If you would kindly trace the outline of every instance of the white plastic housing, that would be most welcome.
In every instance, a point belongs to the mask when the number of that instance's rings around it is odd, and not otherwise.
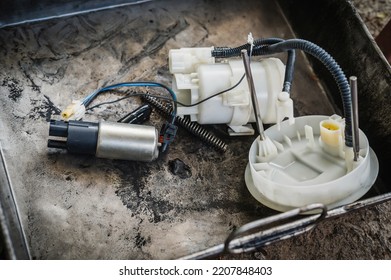
[[[170,71],[174,74],[173,87],[179,101],[185,104],[192,104],[205,99],[219,92],[234,86],[245,73],[243,60],[237,59],[216,63],[211,56],[211,48],[195,48],[189,49],[171,50],[169,56]],[[197,106],[189,107],[178,107],[178,115],[190,115],[191,120],[203,124],[227,124],[234,130],[240,131],[244,125],[250,122],[255,122],[251,101],[251,97],[246,77],[238,86]],[[293,102],[287,93],[282,92],[285,69],[284,64],[278,58],[269,58],[259,61],[252,61],[251,66],[252,72],[263,123],[278,123],[286,117],[293,121]]]
[[[192,73],[196,71],[196,67],[201,64],[205,64],[214,63],[215,61],[214,57],[211,56],[211,52],[213,49],[213,47],[206,47],[204,48],[189,48],[173,49],[169,51],[169,69],[172,74],[180,73],[183,74],[188,74]]]
[[[279,130],[276,125],[266,130],[265,134],[274,142],[278,149],[278,154],[271,159],[264,161],[258,156],[259,146],[263,144],[257,138],[253,143],[249,152],[249,163],[245,173],[246,184],[251,194],[262,203],[276,210],[283,211],[313,203],[322,203],[331,208],[355,201],[365,194],[373,184],[378,174],[378,163],[375,155],[369,146],[367,138],[364,133],[360,130],[360,155],[357,162],[353,161],[353,153],[351,148],[347,149],[340,136],[343,129],[343,120],[335,116],[330,117],[324,116],[306,116],[297,118],[292,126],[287,121],[283,121]],[[324,122],[329,122],[335,125],[334,129],[322,132],[327,134],[321,136],[321,128],[325,128]],[[324,138],[330,147],[325,147]],[[333,146],[334,150],[329,148]]]

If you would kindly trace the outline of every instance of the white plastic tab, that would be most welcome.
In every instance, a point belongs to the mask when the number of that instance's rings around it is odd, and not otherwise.
[[[196,72],[196,67],[201,64],[207,63],[214,63],[215,61],[214,57],[211,56],[211,53],[214,47],[208,47],[204,48],[189,48],[173,49],[169,51],[169,66],[170,72],[174,74],[179,73],[187,74],[191,73]]]

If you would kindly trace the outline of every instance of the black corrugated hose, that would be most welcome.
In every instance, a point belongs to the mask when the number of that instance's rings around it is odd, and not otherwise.
[[[241,50],[247,49],[249,53],[251,47],[249,43],[234,48],[222,47],[216,47],[212,52],[212,56],[216,58],[225,58],[232,57],[241,56]],[[283,91],[290,93],[291,86],[293,78],[295,58],[295,50],[288,50],[288,55],[286,64],[286,68],[284,80]],[[260,51],[260,47],[273,44],[285,41],[280,38],[266,38],[264,39],[258,39],[254,41],[254,45],[252,55],[261,55]]]

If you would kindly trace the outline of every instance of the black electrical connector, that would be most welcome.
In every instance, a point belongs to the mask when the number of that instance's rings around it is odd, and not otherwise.
[[[128,114],[118,120],[118,122],[125,123],[137,124],[141,124],[148,120],[150,117],[152,110],[152,109],[151,105],[147,104],[144,104]]]
[[[167,122],[162,126],[162,127],[160,131],[159,138],[159,143],[163,144],[162,145],[161,148],[161,152],[165,152],[167,148],[170,144],[175,138],[177,130],[177,126],[174,125],[174,124]]]
[[[97,146],[97,142],[99,129],[99,123],[86,122],[74,121],[50,120],[49,136],[62,137],[66,139],[57,140],[49,139],[48,142],[48,147],[53,148],[67,149],[71,153],[75,153],[95,155]]]

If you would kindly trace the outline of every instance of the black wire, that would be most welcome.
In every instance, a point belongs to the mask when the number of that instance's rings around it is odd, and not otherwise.
[[[155,98],[163,99],[168,101],[172,101],[172,99],[168,97],[160,96],[156,95],[152,95],[145,93],[134,93],[130,94],[127,94],[126,96],[113,100],[99,103],[93,106],[86,108],[86,111],[92,110],[103,105],[111,104],[116,103],[125,99],[138,96],[143,96],[148,95]]]
[[[127,94],[126,96],[113,100],[99,103],[93,106],[86,108],[86,111],[89,111],[101,106],[104,105],[116,103],[123,100],[131,97],[148,95],[152,97],[169,101],[172,101],[172,99],[168,97],[156,95],[153,95],[145,93],[133,93],[131,94]],[[204,99],[193,104],[184,104],[178,101],[174,102],[184,107],[190,107],[198,105],[212,98],[222,94],[231,90],[237,87],[243,80],[245,76],[245,74],[243,74],[243,75],[240,79],[236,84],[229,88],[212,95]]]
[[[237,87],[243,80],[245,76],[245,74],[243,74],[243,75],[239,81],[233,86],[229,88],[212,95],[204,99],[193,104],[184,104],[178,101],[176,101],[176,103],[184,107],[190,107],[198,105],[212,98],[222,94],[231,90]]]
[[[241,50],[246,49],[249,53],[252,46],[248,43],[237,47],[232,48],[226,47],[215,47],[211,54],[213,57],[220,58],[226,58],[230,57],[241,56]],[[286,65],[285,75],[284,80],[283,91],[290,93],[294,72],[295,56],[295,50],[291,49],[292,50],[287,50],[288,55]],[[264,47],[285,41],[284,39],[278,38],[262,38],[254,40],[254,46],[252,49],[252,55],[255,56],[264,55],[269,54],[265,52]]]
[[[155,82],[123,82],[125,83],[121,83],[110,85],[95,91],[86,97],[82,102],[82,103],[86,108],[101,92],[111,91],[117,88],[122,87],[158,87],[162,88],[166,90],[170,93],[172,100],[172,105],[173,109],[171,114],[171,118],[170,123],[174,124],[176,118],[177,110],[177,105],[176,103],[177,99],[176,95],[171,88],[170,88],[163,84]]]

